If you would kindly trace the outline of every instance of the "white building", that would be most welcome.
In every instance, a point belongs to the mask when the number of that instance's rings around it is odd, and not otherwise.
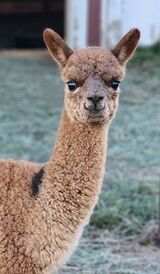
[[[160,39],[160,18],[159,14],[160,8],[160,0],[88,0],[66,0],[65,7],[65,30],[66,38],[68,42],[71,46],[75,48],[80,47],[84,47],[90,45],[106,46],[111,47],[131,28],[136,27],[141,30],[141,36],[140,45],[145,46],[151,45]]]

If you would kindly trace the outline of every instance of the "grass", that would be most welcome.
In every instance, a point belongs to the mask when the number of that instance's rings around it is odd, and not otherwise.
[[[93,227],[89,226],[78,250],[70,261],[69,270],[64,269],[62,273],[106,273],[113,274],[130,273],[135,274],[160,273],[160,264],[151,255],[152,261],[144,262],[143,258],[139,259],[125,258],[125,253],[119,255],[114,253],[114,245],[106,241],[106,229],[118,232],[122,235],[134,235],[141,232],[143,227],[150,221],[157,222],[158,190],[160,168],[159,164],[160,160],[159,138],[160,134],[160,104],[160,79],[159,75],[160,63],[160,53],[158,45],[150,49],[138,50],[137,54],[129,66],[126,79],[121,87],[122,91],[118,113],[110,128],[108,150],[108,157],[102,193],[91,220]],[[0,153],[0,158],[12,158],[43,162],[47,161],[51,153],[54,144],[63,102],[63,85],[59,77],[57,69],[47,58],[34,57],[30,58],[4,57],[0,55],[0,142],[1,146]],[[94,246],[94,236],[97,240]],[[98,252],[95,258],[96,248]],[[93,235],[97,231],[96,236]]]
[[[146,183],[139,181],[136,183],[132,181],[131,184],[125,180],[123,182],[113,181],[114,187],[108,188],[108,191],[102,191],[101,198],[97,207],[94,214],[91,219],[91,223],[95,225],[100,228],[117,229],[117,226],[120,231],[128,235],[129,234],[140,233],[144,224],[150,220],[156,220],[157,218],[158,196],[156,192],[156,182],[153,187],[150,182]],[[157,184],[157,190],[158,188],[158,182]]]
[[[156,62],[154,61],[159,61],[157,57],[159,56],[160,52],[160,41],[158,41],[158,42],[152,45],[153,46],[146,47],[148,46],[144,47],[139,47],[136,51],[136,52],[130,64],[131,66],[143,63],[147,61]]]

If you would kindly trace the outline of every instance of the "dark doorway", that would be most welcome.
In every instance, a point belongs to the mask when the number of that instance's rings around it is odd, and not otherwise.
[[[42,39],[42,33],[45,28],[48,27],[52,28],[60,34],[60,35],[64,36],[64,0],[1,0],[0,3],[0,49],[19,48],[41,48],[45,46]]]

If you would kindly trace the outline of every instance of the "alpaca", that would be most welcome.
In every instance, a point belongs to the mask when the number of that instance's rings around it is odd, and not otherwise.
[[[62,78],[65,84],[65,91],[64,108],[61,119],[60,127],[54,152],[48,161],[43,167],[39,164],[12,160],[0,160],[0,274],[47,274],[57,270],[69,257],[78,242],[84,227],[89,221],[90,216],[97,202],[101,188],[105,167],[108,130],[117,109],[120,90],[119,85],[125,74],[125,65],[134,53],[140,36],[139,29],[131,29],[111,51],[103,48],[93,47],[73,51],[57,33],[48,28],[44,32],[44,40],[51,55],[58,64]]]

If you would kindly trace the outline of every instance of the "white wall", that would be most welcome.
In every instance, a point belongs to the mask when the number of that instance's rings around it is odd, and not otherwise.
[[[66,18],[65,27],[66,40],[70,46],[71,47],[75,49],[78,48],[82,48],[87,46],[88,23],[88,0],[66,0],[65,5],[66,5],[65,10],[65,14]]]
[[[102,0],[102,9],[101,34],[102,32],[101,38],[101,42],[102,46],[107,46],[112,47],[120,38],[123,35],[130,29],[134,27],[138,27],[141,31],[141,35],[140,44],[144,46],[150,45],[160,39],[160,1],[158,0]]]

